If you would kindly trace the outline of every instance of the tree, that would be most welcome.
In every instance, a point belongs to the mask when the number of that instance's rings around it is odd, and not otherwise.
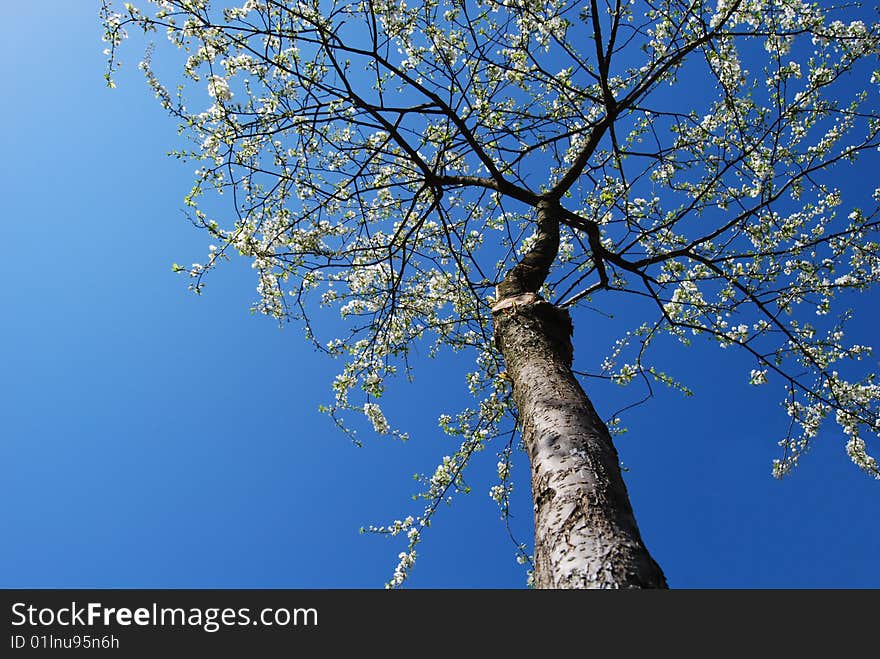
[[[472,453],[500,442],[499,482],[490,492],[506,512],[510,486],[510,458],[517,431],[530,460],[535,517],[533,580],[538,587],[666,587],[665,577],[641,540],[608,426],[594,409],[581,384],[584,377],[682,386],[648,362],[652,345],[665,333],[687,344],[697,336],[746,351],[754,361],[751,384],[781,383],[791,425],[772,470],[780,477],[796,465],[830,415],[843,431],[851,461],[876,479],[880,468],[866,450],[880,429],[876,375],[859,370],[871,348],[844,340],[854,298],[880,279],[877,236],[880,189],[854,177],[842,190],[839,171],[869,165],[880,142],[874,61],[880,49],[879,29],[857,5],[825,6],[794,0],[664,0],[573,3],[563,0],[398,0],[249,0],[238,6],[204,0],[155,0],[153,9],[102,7],[111,86],[119,48],[132,27],[165,35],[186,57],[175,93],[164,82],[151,45],[140,65],[155,95],[194,143],[176,155],[201,163],[187,203],[193,221],[213,238],[206,262],[176,267],[199,293],[207,274],[235,252],[250,259],[258,276],[259,312],[301,322],[316,348],[347,359],[328,411],[341,429],[354,433],[345,412],[362,412],[377,433],[407,437],[389,423],[378,402],[390,378],[408,366],[415,345],[429,345],[431,356],[466,350],[477,364],[466,380],[475,400],[473,407],[439,419],[444,432],[461,437],[460,448],[424,480],[425,512],[373,531],[408,535],[409,545],[389,585],[401,585],[415,558],[415,549],[438,504],[466,486],[462,476]],[[573,371],[572,313],[584,313],[619,293],[649,300],[655,313],[618,340],[597,374]],[[347,331],[327,342],[318,339],[320,306],[339,308]],[[207,191],[233,198],[220,206]]]

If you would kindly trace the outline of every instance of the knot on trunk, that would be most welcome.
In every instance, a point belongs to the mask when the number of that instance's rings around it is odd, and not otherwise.
[[[553,305],[534,293],[524,293],[516,296],[501,298],[492,308],[495,327],[494,334],[496,347],[508,358],[507,347],[515,350],[520,346],[527,349],[545,350],[550,349],[561,357],[567,366],[571,366],[573,355],[573,347],[571,341],[573,325],[568,311]]]

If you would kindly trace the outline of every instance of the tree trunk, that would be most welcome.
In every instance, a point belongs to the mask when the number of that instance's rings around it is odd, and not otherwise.
[[[503,294],[494,309],[496,340],[504,357],[520,419],[523,439],[530,458],[535,516],[535,585],[539,588],[666,588],[666,581],[658,564],[652,559],[640,536],[610,434],[572,372],[571,320],[567,312],[552,305],[530,291],[511,296]]]

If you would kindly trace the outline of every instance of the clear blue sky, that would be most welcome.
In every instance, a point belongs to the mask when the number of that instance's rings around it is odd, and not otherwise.
[[[96,3],[55,0],[10,8],[0,58],[5,100],[0,104],[4,241],[0,280],[0,587],[381,587],[393,570],[401,544],[358,534],[358,527],[415,513],[413,472],[427,471],[454,446],[435,427],[441,399],[462,403],[463,378],[453,362],[432,363],[390,393],[389,410],[414,439],[403,445],[381,437],[355,449],[316,408],[330,399],[329,385],[339,366],[310,350],[298,330],[249,313],[256,281],[244,263],[220,269],[197,299],[169,266],[203,259],[208,239],[188,224],[180,209],[194,169],[164,156],[176,139],[176,126],[154,102],[134,67],[138,52],[128,48],[118,90],[106,89]],[[748,362],[710,345],[666,353],[663,365],[697,392],[691,400],[663,392],[628,418],[629,433],[618,442],[634,507],[647,543],[674,587],[880,587],[880,487],[848,462],[840,435],[829,429],[791,477],[776,482],[769,471],[787,421],[774,391],[745,384]],[[475,492],[440,513],[422,544],[410,587],[523,587],[525,578],[488,493],[496,457],[491,449],[480,455],[470,480]],[[598,360],[619,324],[587,315],[574,334],[579,355]],[[527,479],[518,480],[514,527],[526,539],[531,532]],[[857,331],[869,343],[878,319],[876,299],[864,304]],[[597,409],[608,412],[619,400],[619,391],[591,390]]]

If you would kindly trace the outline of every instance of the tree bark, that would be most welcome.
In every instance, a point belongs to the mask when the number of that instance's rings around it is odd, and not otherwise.
[[[545,301],[536,293],[547,274],[558,249],[558,225],[552,205],[538,206],[538,234],[532,250],[512,269],[498,289],[498,300],[493,309],[496,343],[503,354],[521,424],[524,443],[530,458],[535,519],[534,584],[539,588],[667,588],[665,577],[641,539],[610,434],[572,372],[572,324],[568,312]]]
[[[535,516],[535,585],[539,588],[666,588],[666,582],[660,567],[651,557],[640,536],[610,434],[572,372],[571,322],[567,312],[537,298],[533,301],[516,304],[495,313],[496,336],[504,356],[522,426],[522,436],[530,458]]]

